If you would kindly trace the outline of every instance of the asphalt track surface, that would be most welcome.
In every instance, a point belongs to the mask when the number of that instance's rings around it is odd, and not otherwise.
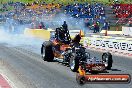
[[[1,43],[0,46],[0,72],[6,76],[10,81],[10,83],[13,87],[14,88],[132,88],[132,83],[128,84],[88,84],[81,86],[77,84],[75,77],[76,77],[76,73],[70,71],[69,67],[63,65],[63,64],[56,62],[47,62],[42,60],[40,53],[40,46],[29,45],[13,46],[6,43]],[[132,75],[132,57],[128,58],[120,56],[113,55],[113,59],[114,61],[112,69],[112,70],[107,71],[110,73],[120,74],[124,73]],[[101,58],[102,52],[88,50],[92,56],[90,57],[95,56],[99,58]]]

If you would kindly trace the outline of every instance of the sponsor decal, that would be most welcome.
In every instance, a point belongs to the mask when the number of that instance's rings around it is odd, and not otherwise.
[[[100,82],[101,83],[130,83],[131,79],[130,75],[126,74],[99,74],[97,75],[89,75],[85,76],[86,82],[91,83],[91,82],[96,83]]]
[[[102,83],[107,84],[129,84],[131,81],[131,76],[128,74],[100,74],[94,75],[96,74],[89,74],[85,75],[77,75],[77,80],[76,78],[77,82],[83,82],[83,84],[88,83],[94,83],[98,84]]]

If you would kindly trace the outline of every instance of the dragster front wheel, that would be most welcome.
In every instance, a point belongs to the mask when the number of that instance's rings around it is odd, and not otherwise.
[[[79,61],[74,54],[70,59],[70,63],[69,64],[71,71],[76,72],[78,71],[79,65]]]
[[[76,73],[76,80],[79,85],[84,85],[86,82],[86,80],[84,76],[80,76],[79,73]]]
[[[111,53],[107,52],[109,53],[103,53],[102,58],[103,63],[104,62],[106,66],[105,66],[107,70],[110,70],[112,66],[113,62],[112,56]]]

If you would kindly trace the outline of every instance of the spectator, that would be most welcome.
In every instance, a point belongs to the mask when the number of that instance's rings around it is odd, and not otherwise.
[[[43,22],[41,22],[42,29],[46,29],[46,28]]]
[[[107,21],[105,21],[104,24],[103,29],[106,30],[110,30],[110,23]]]
[[[110,30],[110,22],[108,22],[108,30]]]
[[[42,24],[40,22],[39,27],[39,29],[42,29]]]
[[[93,24],[94,28],[94,32],[92,33],[95,33],[99,32],[99,26],[97,22],[96,22]]]
[[[97,32],[99,32],[100,27],[100,23],[98,22],[96,22],[97,26],[96,30],[97,28]]]
[[[85,19],[85,27],[89,27],[90,25],[89,19]]]

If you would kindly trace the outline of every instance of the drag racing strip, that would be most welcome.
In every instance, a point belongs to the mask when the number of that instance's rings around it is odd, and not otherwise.
[[[20,51],[24,53],[21,53],[17,51],[14,51],[17,49],[11,49],[6,47],[4,50],[4,52],[9,53],[9,56],[13,57],[10,59],[7,54],[6,56],[7,57],[9,63],[16,69],[17,69],[18,72],[21,72],[21,75],[24,75],[33,82],[36,82],[34,83],[37,87],[38,88],[43,88],[43,86],[47,86],[49,88],[54,88],[52,87],[61,88],[64,86],[66,87],[69,82],[75,84],[76,84],[76,81],[72,78],[75,77],[74,73],[73,73],[69,70],[68,72],[67,70],[68,68],[64,66],[62,66],[62,65],[55,62],[51,63],[45,62],[41,59],[38,59],[42,57],[36,57],[38,56],[34,54],[33,56],[29,54],[31,52],[23,54],[25,53],[22,51],[24,50]],[[17,58],[13,58],[14,56],[18,56]],[[33,87],[27,87],[30,88],[35,88]],[[59,84],[62,82],[62,83],[60,86]],[[2,56],[5,57],[5,55]],[[25,55],[27,54],[28,56]],[[69,76],[70,74],[70,78]],[[73,86],[75,86],[74,84]],[[21,57],[23,58],[20,58]],[[71,77],[72,76],[74,77]]]
[[[17,88],[113,88],[116,86],[120,88],[131,88],[132,84],[131,83],[129,84],[88,84],[81,86],[77,84],[76,79],[76,73],[72,72],[71,71],[69,67],[65,66],[61,63],[55,62],[47,62],[42,60],[40,53],[40,46],[25,46],[27,45],[13,47],[11,46],[1,45],[0,48],[0,59],[2,59],[3,60],[5,64],[3,66],[6,67],[2,69],[2,72],[13,82],[16,87]],[[113,55],[114,63],[112,69],[112,70],[107,71],[110,73],[127,73],[132,74],[131,65],[131,61],[130,59],[117,57]],[[94,51],[90,50],[88,50],[91,54],[91,56],[95,56],[99,58],[101,57],[101,52]],[[128,62],[129,63],[126,63],[124,62]],[[4,71],[7,70],[9,71]],[[118,60],[119,59],[121,60]]]
[[[129,74],[132,74],[132,70],[131,70],[131,63],[132,61],[128,59],[130,59],[125,57],[123,59],[122,57],[113,55],[114,63],[113,63],[114,64],[112,70],[109,71],[110,74],[113,73],[115,74],[116,73],[116,74],[119,74],[119,73],[124,73],[124,74],[127,73],[128,74],[129,73]],[[99,58],[101,58],[102,53],[98,52],[98,51],[96,51],[94,52],[92,51],[91,50],[89,51],[91,53],[91,56],[94,56]],[[64,67],[65,69],[66,69],[66,72],[65,73],[67,72],[67,70],[69,70],[69,66],[68,69],[67,69],[67,67],[65,68],[65,66]],[[60,66],[60,63],[58,67],[58,69],[59,69],[61,66]],[[75,77],[75,74],[74,75],[72,74],[74,78]],[[44,62],[44,64],[49,62]],[[59,72],[61,72],[61,70],[58,70]],[[130,69],[126,69],[126,67]],[[72,73],[70,71],[68,71],[69,72]],[[121,59],[120,61],[119,59]],[[54,65],[56,65],[55,63]],[[21,50],[20,50],[21,53]],[[56,68],[53,68],[56,69]],[[22,49],[22,48],[21,48]],[[37,49],[37,48],[36,49]],[[41,58],[40,58],[41,59]],[[55,62],[56,63],[56,62]],[[127,62],[127,63],[126,62]],[[58,64],[57,65],[58,65]],[[122,65],[121,64],[122,64]],[[62,65],[63,66],[63,65]],[[71,75],[71,74],[70,74]]]
[[[0,58],[0,73],[3,77],[8,83],[11,87],[9,87],[10,88],[24,88],[28,87],[31,88],[35,88],[30,86],[31,84],[30,85],[29,80],[24,77],[21,72],[20,72],[16,69],[11,66],[13,65],[10,65],[6,60],[5,62],[5,58],[3,59]],[[4,88],[8,88],[8,87],[2,87]]]
[[[131,65],[131,63],[132,61],[127,58],[123,58],[118,56],[113,55],[113,57],[114,61],[112,70],[107,71],[110,72],[107,74],[132,74]],[[47,64],[47,68],[54,69],[55,69],[60,73],[64,72],[62,73],[66,75],[62,75],[64,76],[68,75],[67,76],[69,80],[70,82],[70,80],[74,82],[75,80],[75,73],[71,72],[69,68],[69,67],[64,66],[61,64],[56,63],[58,62],[43,62],[45,61],[41,62],[41,56],[39,61],[45,65]],[[102,53],[96,51],[94,52],[90,50],[89,52],[91,53],[91,56],[95,56],[99,58],[101,58]],[[94,84],[95,85],[89,84],[87,85],[92,85],[92,87],[90,88],[93,88],[97,86],[100,88],[101,87],[103,86],[102,85]],[[109,86],[111,87],[107,87],[109,88],[113,88],[111,86],[113,86],[114,88],[114,85],[106,84],[107,85],[103,85],[104,88],[108,88],[106,87]],[[123,84],[122,87],[119,88],[127,88],[128,85],[131,85],[132,85],[132,84],[129,84],[125,85],[127,84]],[[24,51],[24,50],[22,47],[21,49],[17,48],[21,51],[18,52]],[[50,68],[49,66],[54,66]],[[128,63],[123,63],[123,62],[127,62]],[[117,85],[119,86],[119,84],[114,84]],[[63,68],[63,72],[62,70]],[[35,61],[35,58],[34,59]],[[119,60],[120,59],[122,60]]]

